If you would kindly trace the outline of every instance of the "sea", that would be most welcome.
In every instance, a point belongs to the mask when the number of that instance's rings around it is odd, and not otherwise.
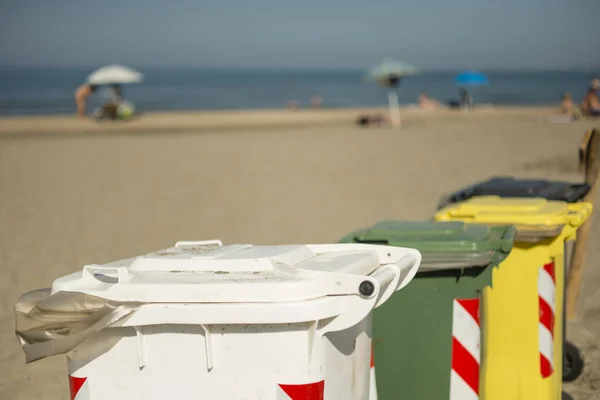
[[[190,68],[138,68],[145,76],[143,83],[124,86],[125,97],[134,103],[139,111],[250,109],[283,109],[293,100],[301,107],[308,107],[312,95],[321,97],[324,107],[333,108],[368,106],[385,106],[388,101],[387,90],[365,80],[365,72],[361,70],[278,70],[258,69],[250,70]],[[0,116],[74,114],[73,92],[95,68],[79,68],[0,67]],[[476,103],[500,105],[558,105],[562,93],[571,93],[577,103],[581,100],[593,76],[600,71],[482,71],[488,75],[491,84],[475,88],[470,92]],[[419,92],[424,92],[444,103],[458,97],[458,91],[453,79],[459,71],[425,71],[421,74],[403,79],[397,91],[400,104],[417,104]],[[101,104],[107,95],[101,90],[92,101],[91,107]]]

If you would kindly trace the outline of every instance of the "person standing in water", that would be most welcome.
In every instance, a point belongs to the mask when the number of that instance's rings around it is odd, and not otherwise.
[[[88,84],[86,83],[77,88],[75,92],[75,101],[77,109],[77,116],[80,118],[86,118],[87,100],[96,90],[98,85]]]

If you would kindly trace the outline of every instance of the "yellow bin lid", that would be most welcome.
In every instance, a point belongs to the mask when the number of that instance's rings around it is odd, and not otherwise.
[[[504,198],[497,196],[484,196],[472,198],[463,202],[452,204],[438,211],[434,218],[438,221],[459,221],[481,223],[492,225],[504,225],[511,224],[516,226],[518,231],[518,239],[522,240],[528,238],[553,237],[558,236],[565,225],[577,227],[584,223],[591,213],[592,207],[590,203],[568,203],[560,201],[553,201],[542,198]]]

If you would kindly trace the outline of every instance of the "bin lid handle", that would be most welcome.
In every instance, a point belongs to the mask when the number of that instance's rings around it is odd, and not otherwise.
[[[580,203],[572,203],[568,204],[568,213],[567,218],[568,224],[574,227],[580,226],[588,219],[592,212],[592,204],[585,202]]]
[[[109,266],[101,266],[96,264],[84,266],[82,272],[82,279],[89,283],[95,283],[99,281],[112,284],[125,282],[129,280],[130,276],[128,267],[122,266],[117,267]]]

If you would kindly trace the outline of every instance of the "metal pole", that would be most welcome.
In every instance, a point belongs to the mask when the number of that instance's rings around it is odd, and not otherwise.
[[[389,91],[388,93],[390,113],[390,117],[392,124],[392,126],[397,127],[401,127],[401,122],[399,106],[398,97],[396,91]]]

